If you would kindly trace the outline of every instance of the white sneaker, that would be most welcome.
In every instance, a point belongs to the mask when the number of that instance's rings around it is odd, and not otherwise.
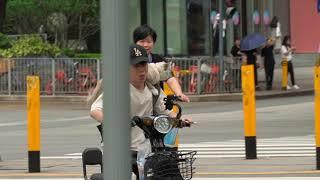
[[[293,88],[295,89],[299,89],[301,88],[297,85],[294,85]]]
[[[290,90],[291,88],[288,84],[286,88],[288,90]]]

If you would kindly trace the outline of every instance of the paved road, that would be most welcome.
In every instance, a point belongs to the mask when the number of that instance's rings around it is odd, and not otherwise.
[[[280,174],[284,176],[292,175],[307,176],[316,176],[314,152],[313,124],[314,119],[313,96],[302,96],[304,97],[276,98],[257,101],[257,120],[258,160],[249,161],[244,160],[243,135],[243,118],[241,102],[212,102],[183,104],[184,114],[193,118],[198,124],[192,128],[182,130],[180,140],[182,149],[195,149],[199,151],[197,164],[197,172],[196,176],[200,178],[211,177],[268,176],[276,176]],[[99,135],[95,127],[96,123],[88,117],[87,110],[83,106],[59,104],[47,104],[42,107],[41,116],[41,150],[43,173],[47,177],[60,177],[77,178],[81,177],[81,161],[79,155],[85,147],[99,146]],[[1,147],[0,152],[3,160],[0,164],[0,179],[15,173],[17,177],[27,170],[26,157],[27,159],[26,114],[24,105],[8,105],[0,104],[0,137]]]

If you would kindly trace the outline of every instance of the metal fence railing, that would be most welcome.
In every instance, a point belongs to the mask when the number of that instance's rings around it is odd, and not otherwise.
[[[40,89],[41,95],[87,95],[89,91],[95,87],[96,83],[101,77],[101,61],[98,59],[84,59],[62,58],[52,58],[45,57],[41,58],[16,58],[10,59],[0,58],[0,95],[26,95],[26,76],[31,75],[38,75],[40,78]],[[212,93],[241,92],[240,68],[242,62],[238,59],[224,58],[224,71],[220,71],[220,62],[218,58],[208,57],[187,57],[183,58],[166,58],[173,63],[173,71],[180,83],[183,91],[187,94],[205,94]]]
[[[97,81],[100,77],[100,64],[98,59],[82,59],[60,58],[52,59],[54,58],[43,57],[45,58],[25,58],[3,59],[0,60],[0,94],[17,95],[26,94],[26,76],[31,75],[38,75],[40,78],[40,91],[42,95],[55,95],[76,94],[85,95],[90,89],[94,88]]]
[[[241,63],[241,59],[237,58],[226,57],[223,61],[223,69],[221,72],[220,62],[218,58],[212,57],[190,57],[186,58],[167,58],[167,60],[173,62],[173,71],[175,75],[179,80],[183,91],[188,94],[201,94],[224,93],[241,92],[241,81],[240,79],[241,75],[240,71]]]

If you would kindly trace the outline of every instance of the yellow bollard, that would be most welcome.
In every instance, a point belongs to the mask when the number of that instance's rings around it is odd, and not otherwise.
[[[40,85],[38,76],[27,76],[27,103],[28,125],[28,160],[29,172],[40,172],[40,89],[39,85]]]
[[[320,170],[320,110],[319,112],[320,106],[320,56],[316,63],[314,70],[314,88],[315,100],[315,104],[314,109],[315,107],[314,113],[315,111],[315,131],[316,149],[316,162],[317,170]]]
[[[254,73],[254,69],[253,65],[242,65],[241,70],[243,98],[244,123],[245,146],[246,154],[246,159],[257,159],[256,142],[256,117],[255,96],[255,92]]]
[[[286,58],[284,58],[281,63],[282,67],[282,90],[287,90],[288,80],[288,62]]]

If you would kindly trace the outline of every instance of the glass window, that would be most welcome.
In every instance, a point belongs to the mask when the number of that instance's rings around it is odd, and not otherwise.
[[[130,37],[129,42],[132,43],[133,43],[132,35],[135,28],[141,24],[141,21],[140,0],[130,0],[129,3],[129,39]]]
[[[187,23],[188,51],[189,55],[209,55],[210,53],[210,35],[209,37],[210,28],[209,23],[210,23],[209,19],[210,1],[208,0],[187,0]]]
[[[163,2],[159,0],[150,0],[148,1],[147,2],[147,6],[148,12],[147,10],[148,18],[148,25],[153,29],[156,31],[158,37],[154,48],[153,51],[154,53],[163,54],[164,54],[164,38],[165,38],[164,34],[163,15]]]
[[[167,47],[167,54],[172,55],[186,55],[187,53],[187,48],[186,44],[187,44],[186,38],[187,40],[186,27],[186,4],[185,0],[169,0],[171,1],[166,1],[166,17]]]

